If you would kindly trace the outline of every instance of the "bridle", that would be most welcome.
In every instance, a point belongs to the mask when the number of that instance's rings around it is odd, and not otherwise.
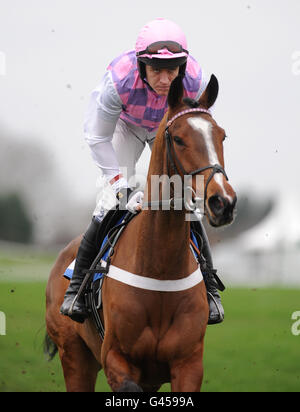
[[[165,135],[167,150],[166,152],[167,154],[168,175],[170,176],[170,165],[177,174],[181,172],[183,176],[193,176],[201,173],[207,170],[212,169],[211,173],[207,180],[204,191],[204,202],[205,202],[207,195],[208,186],[211,181],[216,173],[222,173],[228,182],[228,178],[226,173],[222,166],[218,164],[213,165],[209,165],[205,167],[194,170],[195,171],[188,172],[185,170],[176,153],[172,137],[169,131],[170,127],[176,119],[186,114],[198,112],[207,114],[211,116],[211,112],[209,110],[202,108],[191,108],[182,111],[173,116],[167,123],[165,130]]]
[[[185,170],[176,153],[172,137],[169,131],[169,129],[175,120],[184,115],[197,112],[207,114],[211,116],[211,112],[209,110],[202,108],[191,108],[182,111],[173,116],[170,120],[167,121],[164,133],[165,133],[167,151],[166,149],[168,177],[170,174],[170,166],[178,175],[182,174],[182,176],[192,176],[197,175],[207,170],[212,169],[211,173],[207,180],[204,191],[204,199],[196,198],[196,202],[191,202],[194,204],[188,204],[185,198],[172,198],[167,200],[163,200],[146,202],[143,205],[144,208],[153,207],[161,207],[159,206],[167,207],[167,210],[173,209],[179,207],[185,202],[186,208],[191,211],[194,211],[198,201],[204,200],[204,205],[207,197],[208,186],[216,173],[222,173],[228,182],[228,178],[226,173],[220,164],[210,165],[188,172]],[[190,186],[189,188],[194,195],[196,195],[195,191]]]

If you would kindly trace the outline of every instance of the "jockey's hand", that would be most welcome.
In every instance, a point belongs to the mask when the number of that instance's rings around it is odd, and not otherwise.
[[[142,204],[144,196],[144,194],[141,190],[133,195],[127,204],[126,207],[127,210],[134,214],[141,211],[142,209]]]

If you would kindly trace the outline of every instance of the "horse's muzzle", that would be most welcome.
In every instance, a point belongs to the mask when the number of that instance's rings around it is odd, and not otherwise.
[[[209,221],[212,226],[217,227],[230,224],[234,220],[236,209],[237,198],[235,195],[232,199],[230,198],[225,198],[219,195],[215,195],[210,197],[207,201],[208,209],[208,215]]]

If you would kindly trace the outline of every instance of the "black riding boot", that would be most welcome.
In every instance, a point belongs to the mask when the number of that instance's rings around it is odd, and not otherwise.
[[[223,291],[224,287],[222,283],[219,279],[216,274],[216,270],[210,269],[207,271],[202,271],[204,280],[206,286],[207,292],[207,296],[209,307],[209,315],[208,324],[217,324],[223,322],[224,318],[224,309],[221,302],[221,298],[219,292],[218,294],[218,289]]]
[[[101,222],[94,217],[82,239],[78,252],[72,278],[69,286],[66,292],[63,303],[60,309],[60,313],[69,317],[76,322],[83,323],[88,314],[83,296],[76,300],[76,297],[85,275],[83,271],[90,268],[99,251],[99,247],[97,247],[96,240]]]
[[[225,287],[219,278],[216,274],[217,270],[213,269],[213,265],[209,242],[206,234],[205,229],[201,222],[196,222],[192,225],[192,229],[201,237],[200,242],[202,243],[201,252],[200,265],[207,291],[207,296],[209,307],[209,315],[208,324],[217,324],[223,322],[224,318],[224,309],[221,302],[221,297],[217,290],[224,291]]]

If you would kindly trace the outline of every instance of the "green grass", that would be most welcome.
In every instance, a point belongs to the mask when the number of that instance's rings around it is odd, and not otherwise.
[[[291,392],[300,391],[300,373],[299,358],[300,336],[296,337],[291,332],[292,321],[291,317],[292,313],[300,308],[299,295],[300,290],[280,289],[232,289],[224,293],[223,300],[226,312],[226,322],[217,326],[209,326],[206,337],[205,366],[205,373],[203,389],[207,391],[232,391],[239,392],[244,391]]]
[[[221,391],[245,392],[263,391],[300,391],[300,372],[299,359],[300,337],[293,336],[291,332],[292,321],[291,314],[300,309],[299,290],[285,289],[236,289],[232,288],[223,293],[223,301],[226,313],[226,321],[222,324],[208,327],[206,336],[203,391]],[[0,392],[11,391],[31,392],[46,391],[65,391],[64,383],[58,355],[52,362],[48,362],[43,354],[43,341],[45,333],[44,315],[45,311],[45,280],[26,281],[18,279],[18,259],[4,258],[0,255],[0,269],[12,274],[12,280],[0,280],[0,311],[5,312],[7,325],[5,336],[0,336]],[[35,264],[35,269],[26,268],[28,273],[37,272],[37,267],[44,274],[48,273],[53,259],[42,256]],[[97,391],[105,391],[109,390],[103,373],[100,373],[97,384]],[[163,390],[169,390],[169,385],[164,385]]]
[[[26,282],[31,281],[39,281],[48,279],[50,270],[56,258],[56,254],[37,252],[30,249],[17,248],[15,245],[15,249],[11,250],[0,251],[0,282],[16,280]]]

